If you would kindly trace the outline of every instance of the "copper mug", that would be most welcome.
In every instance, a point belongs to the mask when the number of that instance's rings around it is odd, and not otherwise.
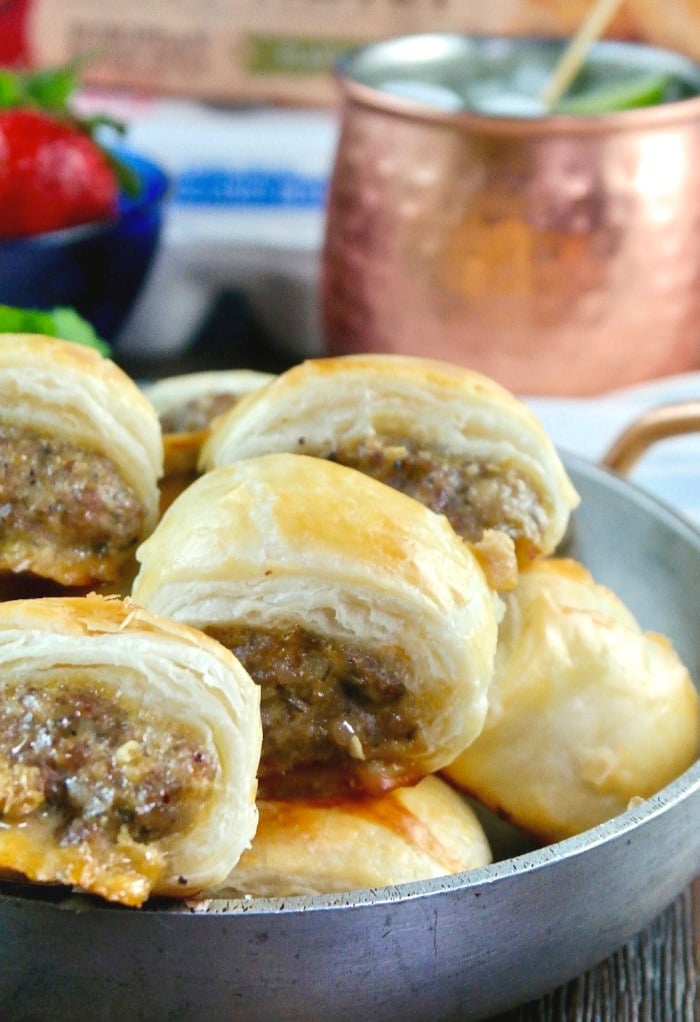
[[[382,41],[344,55],[336,71],[342,97],[340,134],[329,191],[320,285],[323,344],[329,355],[367,351],[427,355],[471,366],[519,393],[585,395],[700,367],[700,72],[682,56],[634,44],[603,42],[594,45],[589,60],[618,62],[675,76],[685,91],[674,101],[599,115],[508,116],[457,109],[430,101],[434,93],[469,68],[497,70],[536,57],[553,67],[562,41],[427,35]],[[427,86],[427,98],[403,95],[385,82],[407,79]]]

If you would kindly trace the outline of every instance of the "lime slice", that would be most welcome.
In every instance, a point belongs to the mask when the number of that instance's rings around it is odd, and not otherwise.
[[[552,112],[558,114],[593,115],[649,106],[663,102],[669,85],[669,76],[658,74],[647,74],[624,81],[605,85],[563,98],[557,103]]]

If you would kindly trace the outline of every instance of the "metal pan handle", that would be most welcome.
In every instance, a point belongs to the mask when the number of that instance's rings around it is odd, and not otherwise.
[[[642,455],[654,444],[665,439],[700,431],[700,400],[697,401],[679,402],[657,407],[643,414],[629,425],[616,439],[601,460],[601,464],[625,477]]]

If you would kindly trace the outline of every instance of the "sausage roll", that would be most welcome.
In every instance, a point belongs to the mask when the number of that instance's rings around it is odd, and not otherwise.
[[[251,456],[282,451],[308,454],[349,465],[419,500],[434,511],[446,515],[460,536],[478,542],[486,530],[501,530],[513,538],[520,564],[552,551],[562,537],[577,495],[548,436],[529,408],[491,380],[466,369],[431,360],[391,355],[357,355],[307,361],[280,375],[266,387],[249,395],[234,409],[218,419],[202,449],[200,467],[205,470]]]
[[[192,629],[156,616],[121,599],[92,596],[11,601],[0,606],[0,871],[37,881],[69,885],[126,905],[141,905],[150,894],[184,897],[223,881],[251,840],[257,823],[256,774],[261,742],[259,689],[228,650]]]
[[[191,373],[163,378],[145,388],[145,393],[157,412],[164,438],[166,474],[196,470],[200,449],[213,419],[234,407],[242,396],[263,386],[274,378],[273,374],[251,370],[235,369]]]
[[[444,771],[447,777],[492,808],[546,841],[558,840],[584,830],[626,810],[632,800],[651,796],[690,766],[698,756],[700,738],[697,694],[687,671],[665,637],[643,632],[628,609],[608,588],[596,583],[584,568],[572,560],[554,559],[537,563],[521,574],[517,588],[506,596],[506,612],[501,626],[487,719],[480,737]]]
[[[141,566],[132,590],[137,603],[206,631],[232,650],[262,688],[263,747],[260,770],[261,792],[270,797],[351,788],[379,791],[413,781],[447,763],[481,730],[496,646],[499,599],[489,587],[476,557],[445,520],[415,501],[350,468],[304,456],[280,454],[245,460],[203,475],[176,499],[137,554]]]
[[[220,897],[245,894],[266,897],[342,892],[428,879],[468,871],[493,861],[488,840],[478,818],[463,796],[432,774],[411,787],[402,787],[375,798],[338,799],[333,801],[259,801],[260,822],[250,850],[245,851],[220,891],[215,894]]]
[[[28,573],[68,586],[87,586],[118,581],[132,564],[136,546],[152,529],[158,517],[158,478],[162,470],[162,438],[156,413],[134,382],[113,363],[87,347],[42,336],[5,334],[0,340],[0,573]]]

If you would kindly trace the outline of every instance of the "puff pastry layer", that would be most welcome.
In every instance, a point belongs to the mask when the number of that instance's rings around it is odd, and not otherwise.
[[[200,468],[206,470],[247,457],[282,451],[308,454],[350,465],[418,499],[433,510],[446,515],[461,536],[479,542],[485,530],[502,530],[514,540],[519,562],[525,563],[537,556],[552,552],[561,538],[578,497],[549,438],[529,408],[488,378],[463,368],[432,360],[388,355],[359,355],[307,361],[280,375],[266,387],[244,398],[234,409],[217,420],[201,451]]]
[[[93,596],[7,602],[0,606],[0,865],[3,874],[75,887],[127,905],[140,905],[151,894],[185,897],[224,880],[250,841],[257,825],[256,776],[261,740],[258,689],[233,655],[205,636],[118,599]]]
[[[450,761],[481,730],[495,651],[499,603],[474,555],[443,518],[411,499],[350,468],[302,455],[278,454],[243,461],[206,473],[177,498],[137,554],[141,567],[133,587],[134,600],[158,612],[205,630],[232,649],[262,687],[263,743],[260,777],[264,792],[275,797],[288,786],[306,792],[349,786],[378,791],[415,779]]]
[[[506,596],[506,613],[501,626],[487,719],[481,736],[444,771],[447,777],[492,808],[546,841],[558,840],[587,829],[626,810],[632,800],[653,795],[692,764],[700,751],[698,696],[688,672],[664,636],[643,632],[626,606],[606,587],[596,583],[584,568],[572,560],[555,559],[538,562],[521,574],[517,588]]]
[[[243,855],[221,889],[215,892],[217,897],[245,894],[264,897],[336,893],[429,879],[470,870],[492,862],[490,846],[479,820],[464,798],[433,774],[412,787],[397,788],[382,797],[338,800],[328,803],[304,801],[259,801],[260,821],[252,846]]]
[[[72,587],[119,580],[137,545],[152,529],[158,517],[158,478],[162,470],[162,440],[156,413],[134,382],[113,363],[85,346],[34,335],[3,335],[0,346],[0,572],[26,572]]]

